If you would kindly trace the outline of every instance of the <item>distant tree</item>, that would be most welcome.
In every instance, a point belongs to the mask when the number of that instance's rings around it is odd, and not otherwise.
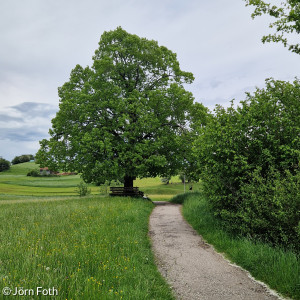
[[[251,5],[256,7],[252,15],[252,18],[266,14],[270,15],[272,17],[276,18],[276,21],[270,24],[269,28],[275,28],[276,32],[263,37],[262,40],[263,43],[268,42],[280,42],[291,51],[297,54],[300,54],[300,47],[299,43],[288,43],[291,38],[290,34],[300,34],[300,0],[286,0],[282,2],[280,6],[273,5],[264,1],[260,0],[244,0],[247,6]]]
[[[17,156],[12,160],[12,164],[18,164],[20,163],[29,162],[29,161],[34,159],[34,156],[30,154],[23,154],[25,155]]]
[[[10,163],[9,161],[4,159],[5,158],[0,157],[0,172],[7,170],[11,169],[10,168]]]
[[[103,183],[107,180],[121,180],[127,188],[133,185],[133,181],[136,177],[169,176],[176,173],[181,166],[183,154],[189,146],[182,142],[182,137],[189,128],[190,111],[193,106],[193,95],[183,87],[183,83],[190,83],[194,80],[192,74],[181,70],[175,54],[155,41],[145,39],[129,33],[119,27],[115,30],[103,33],[93,59],[93,66],[84,68],[78,65],[72,70],[69,81],[59,88],[60,108],[56,116],[52,121],[51,138],[40,142],[41,147],[37,154],[37,162],[52,169],[63,169],[81,172],[84,180],[90,182]]]

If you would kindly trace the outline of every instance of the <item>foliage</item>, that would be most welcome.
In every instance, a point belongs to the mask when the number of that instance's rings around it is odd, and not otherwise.
[[[17,164],[26,162],[30,162],[29,161],[34,159],[34,156],[32,155],[20,155],[22,156],[17,156],[12,160],[12,164]]]
[[[293,33],[300,34],[300,4],[299,0],[286,0],[281,2],[281,6],[276,6],[261,0],[245,0],[247,4],[246,5],[250,5],[255,6],[255,10],[253,14],[252,13],[252,18],[266,14],[270,15],[272,17],[276,18],[276,21],[270,24],[269,28],[275,28],[275,33],[267,35],[262,38],[263,43],[268,42],[280,42],[291,51],[297,54],[300,54],[300,43],[290,44],[288,40],[292,40],[291,34]]]
[[[180,179],[182,183],[189,183],[194,181],[193,178],[190,177],[190,175],[186,175],[185,173],[181,172],[179,175],[179,179]]]
[[[191,111],[190,122],[190,130],[185,133],[182,137],[182,142],[187,145],[191,145],[195,139],[199,134],[199,130],[201,131],[206,125],[209,121],[212,115],[210,111],[203,104],[196,102],[193,106]],[[190,147],[187,147],[183,155],[182,167],[179,171],[179,175],[183,184],[184,182],[184,174],[186,178],[186,181],[191,182],[199,182],[199,174],[197,171],[197,161],[198,159]]]
[[[270,79],[266,81],[266,89],[257,89],[254,95],[247,94],[247,100],[241,102],[240,106],[235,109],[233,104],[227,110],[218,105],[215,110],[215,115],[200,134],[194,145],[194,150],[199,160],[199,169],[204,185],[204,190],[217,214],[221,218],[234,230],[253,236],[258,236],[274,243],[292,244],[296,247],[300,245],[300,237],[298,224],[300,220],[299,169],[300,147],[300,83],[298,79],[291,83]]]
[[[229,233],[224,226],[223,222],[216,218],[213,213],[207,197],[202,193],[197,194],[191,193],[185,193],[184,202],[182,211],[185,218],[201,236],[219,252],[224,254],[231,261],[249,271],[253,277],[265,283],[270,287],[290,299],[300,299],[300,256],[290,250],[286,250],[281,247],[274,247],[266,243],[249,238]]]
[[[29,171],[27,174],[27,176],[37,177],[41,176],[39,170],[34,169],[34,170]]]
[[[175,53],[153,41],[130,34],[118,26],[116,30],[103,33],[93,59],[93,66],[84,68],[78,65],[72,70],[69,81],[59,88],[60,110],[52,121],[51,138],[40,142],[41,147],[37,155],[37,161],[42,165],[46,165],[53,170],[58,169],[76,170],[82,174],[83,179],[87,182],[103,183],[107,180],[119,180],[130,186],[136,177],[170,176],[175,173],[181,166],[183,153],[187,152],[188,144],[183,142],[182,136],[189,130],[188,122],[193,104],[193,95],[184,89],[183,84],[193,82],[193,74],[181,70]]]
[[[109,187],[117,187],[122,185],[123,184],[119,181],[113,180],[110,181],[106,180],[105,183],[101,184],[100,187],[99,192],[100,190],[100,194],[108,194],[109,192]]]
[[[10,163],[9,161],[4,159],[5,158],[0,157],[0,172],[5,171],[10,169]]]
[[[89,189],[87,185],[85,183],[81,182],[77,185],[77,187],[76,191],[79,196],[81,197],[86,196],[90,194],[91,194],[91,189]]]
[[[33,169],[34,170],[30,170],[27,174],[27,176],[36,177],[58,177],[62,175],[56,174],[51,174],[50,172],[50,174],[45,171],[47,170],[43,170],[41,173],[39,170]]]
[[[240,217],[242,225],[237,229],[246,234],[250,233],[255,237],[264,236],[274,244],[282,244],[288,248],[291,247],[298,251],[300,250],[300,195],[299,191],[300,183],[300,171],[293,175],[288,171],[283,175],[276,171],[272,170],[263,178],[258,167],[253,173],[249,182],[241,186],[241,196],[243,203],[233,220]],[[228,216],[227,221],[230,222],[230,216]]]

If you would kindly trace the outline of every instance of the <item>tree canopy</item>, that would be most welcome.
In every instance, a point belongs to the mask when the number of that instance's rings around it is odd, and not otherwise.
[[[57,90],[60,98],[59,110],[52,122],[52,128],[49,132],[51,137],[40,142],[41,146],[36,157],[39,163],[53,169],[64,169],[81,172],[84,180],[90,182],[102,183],[106,180],[119,180],[124,181],[125,186],[132,186],[133,180],[137,176],[141,177],[173,174],[181,167],[183,154],[187,152],[187,145],[182,138],[188,132],[190,113],[193,106],[193,97],[191,93],[185,90],[183,84],[190,83],[194,80],[192,73],[182,71],[175,53],[163,46],[159,46],[157,42],[133,35],[119,27],[115,30],[103,33],[93,59],[93,66],[84,68],[78,64],[71,72],[70,80]]]
[[[275,33],[267,35],[262,38],[263,43],[268,42],[280,42],[291,51],[297,54],[300,54],[300,47],[299,43],[294,43],[290,34],[300,34],[300,0],[286,0],[281,2],[281,6],[276,6],[261,0],[245,0],[247,5],[255,6],[255,9],[252,15],[252,18],[266,14],[270,15],[272,17],[276,18],[275,22],[271,23],[269,27],[275,29]]]

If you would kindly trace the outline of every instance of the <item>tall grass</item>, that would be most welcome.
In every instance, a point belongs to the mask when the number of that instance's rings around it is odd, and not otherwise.
[[[153,258],[148,237],[148,218],[153,206],[149,201],[127,198],[88,197],[74,200],[31,203],[1,204],[0,217],[2,221],[0,225],[0,291],[5,287],[13,288],[34,289],[39,286],[47,289],[54,287],[58,292],[57,299],[174,299],[169,288],[157,270]],[[8,296],[7,299],[32,299],[32,296]]]
[[[206,241],[214,246],[216,250],[222,253],[233,262],[241,266],[250,272],[253,277],[266,283],[273,289],[286,296],[296,299],[300,299],[300,256],[290,251],[284,250],[280,248],[275,248],[267,244],[242,237],[234,236],[227,232],[220,222],[214,217],[209,207],[207,200],[201,193],[189,193],[177,196],[173,201],[179,203],[184,203],[183,208],[183,214],[186,219],[203,237]]]

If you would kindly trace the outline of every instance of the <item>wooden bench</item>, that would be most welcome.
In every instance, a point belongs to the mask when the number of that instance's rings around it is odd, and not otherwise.
[[[110,192],[111,190],[110,196],[124,196],[139,197],[143,197],[144,195],[144,193],[140,191],[138,187],[110,187]]]

